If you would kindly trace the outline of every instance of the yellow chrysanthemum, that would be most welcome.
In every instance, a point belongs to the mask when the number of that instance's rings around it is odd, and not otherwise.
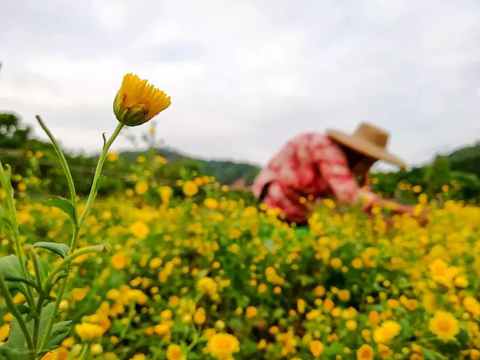
[[[136,183],[135,188],[135,192],[140,195],[142,195],[146,193],[148,191],[149,187],[147,182],[145,181],[140,181]]]
[[[129,73],[124,76],[122,84],[114,100],[114,112],[118,120],[122,123],[129,126],[135,126],[140,125],[148,121],[165,109],[171,104],[170,98],[167,94],[150,84],[145,80],[140,79],[137,75]]]
[[[136,238],[141,239],[145,238],[149,233],[150,231],[149,227],[143,222],[141,221],[137,221],[130,226],[130,230],[131,232]]]
[[[124,269],[126,266],[128,262],[128,258],[126,256],[123,252],[118,252],[112,256],[111,262],[114,269],[119,270]]]
[[[178,345],[174,344],[170,344],[167,349],[166,355],[167,359],[168,360],[183,360],[185,359],[185,355],[183,353],[182,348]]]
[[[100,326],[96,324],[84,323],[75,326],[75,330],[76,332],[82,340],[90,340],[101,337],[104,334],[105,330]]]
[[[312,355],[316,358],[320,357],[324,350],[324,346],[321,341],[318,340],[314,340],[309,343],[309,349]]]
[[[233,354],[239,351],[240,347],[239,342],[235,336],[225,333],[220,333],[212,336],[208,341],[206,350],[210,354],[215,358],[219,360],[228,360],[233,358]]]
[[[198,192],[198,187],[196,183],[192,181],[187,181],[183,186],[183,191],[186,196],[191,197],[197,194]]]
[[[197,325],[201,325],[205,323],[206,319],[206,314],[205,310],[206,309],[200,308],[196,310],[193,317],[194,321]]]
[[[480,304],[475,298],[471,296],[468,296],[463,300],[463,304],[464,308],[474,316],[476,317],[480,315]]]
[[[5,341],[8,337],[10,332],[10,326],[9,324],[5,324],[1,326],[0,327],[0,343]]]
[[[458,321],[451,313],[443,311],[437,311],[432,318],[429,323],[429,327],[430,331],[443,341],[452,341],[459,332],[459,326]]]
[[[374,358],[374,352],[371,346],[364,344],[357,350],[356,355],[357,360],[373,360]]]
[[[49,352],[42,357],[42,360],[67,360],[68,358],[68,352],[67,350],[63,348],[60,348],[54,351],[50,352]]]
[[[390,320],[386,321],[379,327],[374,331],[374,340],[378,343],[382,343],[384,344],[389,342],[400,333],[401,327],[397,322]]]
[[[246,313],[246,317],[249,319],[251,319],[257,316],[258,311],[257,311],[256,307],[252,306],[248,306],[245,313]]]
[[[197,283],[197,287],[199,291],[210,296],[216,295],[218,288],[216,281],[209,277],[204,277],[200,279],[199,279]]]

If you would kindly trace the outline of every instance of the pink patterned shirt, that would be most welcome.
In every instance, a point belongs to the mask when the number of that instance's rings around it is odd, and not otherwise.
[[[256,197],[261,198],[269,207],[281,209],[287,220],[295,222],[303,222],[308,218],[309,207],[305,199],[316,199],[324,197],[334,197],[340,202],[352,204],[362,200],[365,210],[370,207],[379,198],[367,189],[360,188],[348,166],[346,157],[340,146],[325,135],[317,133],[306,133],[297,136],[287,143],[273,158],[257,177],[252,189]]]

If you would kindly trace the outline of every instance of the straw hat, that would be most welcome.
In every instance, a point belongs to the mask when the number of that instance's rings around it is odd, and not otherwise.
[[[375,159],[381,160],[400,167],[401,168],[406,168],[407,166],[405,162],[396,156],[388,152],[386,148],[389,136],[388,132],[369,123],[361,123],[352,135],[347,134],[337,130],[327,130],[327,135],[332,139],[339,143],[352,149]]]

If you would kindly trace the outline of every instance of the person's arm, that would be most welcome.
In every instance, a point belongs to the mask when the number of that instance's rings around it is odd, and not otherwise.
[[[364,210],[369,212],[373,207],[377,206],[386,209],[390,210],[396,214],[412,214],[414,209],[410,206],[401,204],[393,200],[389,199],[385,199],[378,195],[374,193],[368,188],[360,188],[358,194],[358,198],[363,207]]]
[[[341,150],[334,146],[325,148],[325,153],[323,157],[319,159],[318,164],[319,170],[324,178],[327,182],[336,199],[340,202],[350,204],[360,204],[365,212],[370,212],[374,206],[379,206],[385,208],[390,209],[395,213],[411,213],[413,209],[409,206],[403,205],[391,200],[384,199],[366,188],[360,188],[357,183],[354,176],[348,166],[347,160]]]

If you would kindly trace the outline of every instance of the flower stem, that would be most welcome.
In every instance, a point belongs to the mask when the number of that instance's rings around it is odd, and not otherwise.
[[[88,214],[95,199],[97,194],[98,189],[99,181],[105,160],[109,149],[112,144],[117,137],[124,126],[125,125],[119,122],[113,133],[107,141],[105,141],[102,151],[99,157],[93,180],[89,195],[87,201],[86,205],[83,212],[80,217],[79,226],[81,227]],[[71,244],[72,250],[76,244]]]
[[[69,167],[65,157],[61,149],[53,135],[43,121],[39,115],[36,115],[36,118],[39,124],[42,128],[49,138],[51,142],[55,152],[58,158],[67,180],[67,184],[69,189],[70,197],[72,204],[75,210],[76,198],[76,192],[73,178]]]

